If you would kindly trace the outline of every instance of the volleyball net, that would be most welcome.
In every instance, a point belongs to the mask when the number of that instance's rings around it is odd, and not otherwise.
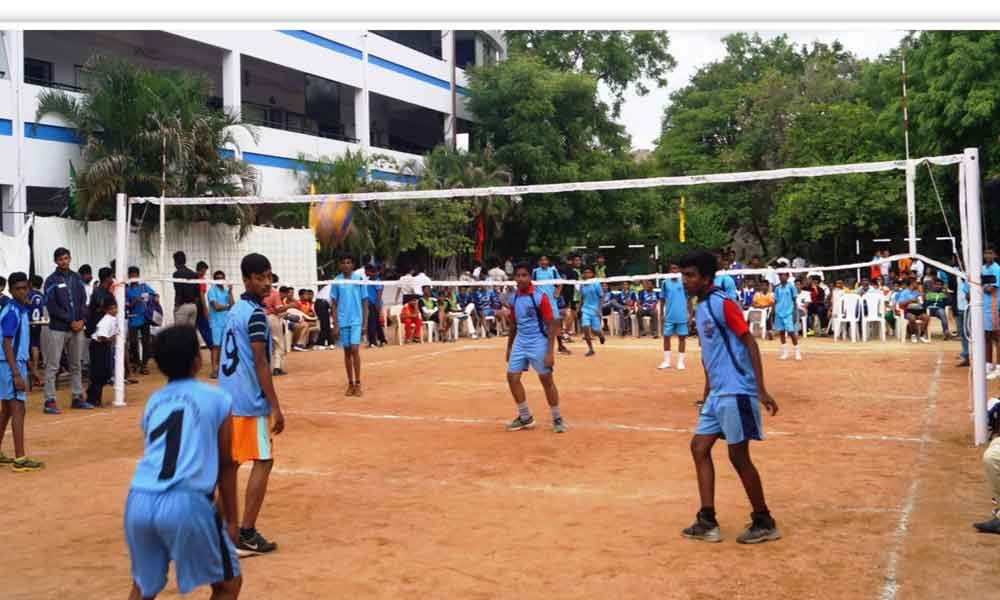
[[[981,276],[983,240],[978,149],[972,148],[958,154],[900,160],[742,172],[532,185],[493,186],[474,188],[387,191],[344,194],[307,194],[279,196],[155,197],[117,197],[116,261],[118,281],[127,281],[128,245],[133,208],[142,205],[153,205],[159,208],[159,231],[158,272],[144,280],[160,283],[161,290],[174,283],[193,283],[185,279],[175,279],[167,275],[166,206],[314,204],[330,201],[355,203],[433,201],[503,196],[510,197],[559,193],[697,186],[715,184],[732,184],[789,179],[894,172],[903,172],[906,184],[907,252],[886,258],[840,265],[721,270],[720,274],[767,277],[782,273],[807,276],[811,273],[849,272],[910,258],[967,281],[970,287],[970,300],[967,315],[972,365],[970,389],[973,401],[975,438],[977,445],[988,441],[986,402],[986,377],[983,296]],[[943,263],[919,253],[916,220],[916,170],[921,166],[958,166],[958,201],[960,228],[960,247],[960,268]],[[414,285],[412,281],[380,280],[376,282],[347,279],[301,281],[281,279],[278,284],[298,289],[315,289],[332,285],[380,285],[387,291]],[[635,282],[656,281],[681,277],[675,273],[646,273],[593,278],[585,281],[613,286]],[[433,279],[428,284],[434,288],[465,288],[490,287],[506,289],[516,284],[512,281]],[[125,338],[118,336],[114,383],[116,405],[124,405]],[[233,285],[235,289],[242,289],[242,278],[230,277],[221,281],[206,281],[197,283]],[[546,285],[579,285],[582,281],[574,279],[548,279],[538,283]],[[119,311],[119,329],[126,332],[125,311]],[[115,289],[119,305],[124,304],[124,286]],[[226,272],[238,273],[237,265],[230,265]]]

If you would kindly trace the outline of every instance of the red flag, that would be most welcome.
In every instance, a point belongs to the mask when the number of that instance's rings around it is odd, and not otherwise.
[[[477,219],[476,230],[476,240],[475,261],[482,261],[483,248],[485,239],[485,233],[484,216],[481,212]]]

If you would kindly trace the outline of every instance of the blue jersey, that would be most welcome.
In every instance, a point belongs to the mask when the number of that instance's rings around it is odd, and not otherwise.
[[[580,289],[584,310],[593,312],[599,310],[603,291],[600,283],[585,283],[581,285]]]
[[[919,297],[919,292],[915,291],[917,290],[904,289],[897,293],[895,300],[896,305],[899,305],[908,302],[916,301]]]
[[[557,268],[551,265],[544,269],[540,267],[536,267],[532,272],[532,279],[535,283],[547,280],[560,279],[561,277]],[[536,284],[535,289],[549,296],[551,302],[554,300],[555,290],[555,285],[548,285]]]
[[[230,301],[230,291],[218,285],[212,285],[208,290],[206,294],[206,300],[208,305],[209,321],[210,326],[214,329],[221,329],[224,325],[229,314],[228,310],[219,311],[215,309],[213,303],[216,303],[225,307],[231,308]]]
[[[36,290],[31,290],[29,293],[29,299],[28,303],[29,307],[29,322],[40,322],[44,317],[45,298],[43,294]]]
[[[774,298],[775,302],[774,315],[786,318],[792,318],[794,314],[795,304],[795,300],[797,293],[795,286],[791,282],[787,282],[774,287]]]
[[[380,303],[379,292],[385,287],[381,284],[371,284],[366,286],[366,296],[370,306],[376,306]],[[380,281],[380,277],[376,276],[370,279],[372,281]]]
[[[747,325],[743,318],[741,309],[719,289],[713,288],[705,298],[697,304],[695,314],[701,349],[702,360],[709,382],[710,394],[725,395],[754,395],[758,393],[756,380],[746,347],[739,338],[747,332]]]
[[[337,326],[342,327],[358,327],[362,325],[363,319],[362,309],[363,303],[367,296],[366,286],[353,284],[332,284],[330,291],[331,303],[336,302]],[[363,276],[359,273],[352,273],[349,279],[359,281],[363,280]],[[334,280],[345,280],[344,274],[340,274]]]
[[[656,290],[647,290],[643,289],[638,294],[638,302],[641,308],[647,309],[651,309],[655,308],[660,299]]]
[[[998,313],[998,289],[1000,289],[1000,265],[994,262],[983,266],[981,273],[984,285],[990,285],[995,286],[993,290],[989,292],[984,289],[984,312],[988,314],[994,315]],[[987,283],[984,277],[992,275],[994,278],[992,283]]]
[[[142,295],[147,293],[147,300],[151,297],[154,292],[147,283],[139,283],[131,284],[126,287],[126,305],[130,305],[135,301],[139,300],[132,308],[128,309],[127,314],[130,327],[141,327],[147,322],[146,315],[146,300],[142,300]]]
[[[688,300],[682,282],[678,279],[665,279],[661,285],[661,295],[665,305],[664,313],[664,322],[675,324],[687,324],[689,319],[688,312]]]
[[[0,333],[3,339],[10,339],[15,360],[19,362],[27,362],[29,357],[30,336],[29,319],[30,306],[22,304],[11,298],[0,310]],[[5,355],[0,351],[0,364],[9,369]]]
[[[162,493],[174,490],[183,490],[207,495],[213,492],[218,479],[219,451],[218,430],[230,413],[232,400],[224,390],[190,379],[168,382],[153,394],[145,406],[141,425],[144,436],[144,453],[137,465],[131,485],[132,490]]]
[[[255,366],[252,346],[252,342],[266,342],[266,356],[270,367],[272,348],[272,341],[265,313],[257,298],[244,294],[231,310],[223,331],[219,375],[219,384],[232,398],[232,413],[238,416],[266,416],[270,414],[271,408],[258,379]]]
[[[736,283],[732,276],[728,275],[716,275],[713,285],[717,288],[721,289],[726,296],[736,302],[739,302],[739,298]]]
[[[513,297],[512,307],[517,329],[515,341],[515,346],[537,348],[547,342],[547,331],[555,310],[550,301],[549,297],[536,287],[523,294],[519,289]]]
[[[494,310],[499,307],[499,296],[491,289],[483,287],[478,289],[473,296],[478,311]]]

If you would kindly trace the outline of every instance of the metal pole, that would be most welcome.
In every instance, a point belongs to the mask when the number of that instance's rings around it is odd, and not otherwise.
[[[905,46],[901,46],[901,53],[902,81],[902,99],[905,157],[908,161],[910,157],[909,142],[909,134],[908,129],[909,123],[908,118],[907,81],[905,54]]]
[[[166,297],[165,293],[167,284],[166,257],[166,218],[164,198],[161,197],[159,208],[159,250],[158,265],[161,289],[159,291],[161,298],[165,301]],[[171,324],[173,311],[164,311],[171,315]],[[165,323],[167,315],[165,313],[164,318]]]
[[[856,254],[860,260],[861,255],[860,252],[860,240],[856,238]],[[861,270],[859,267],[856,272],[856,283],[859,284],[861,277]]]
[[[916,166],[913,160],[907,158],[905,170],[906,182],[907,217],[908,237],[908,253],[914,256],[917,252],[916,217],[915,212],[915,178]]]
[[[127,274],[127,234],[128,230],[127,207],[127,199],[125,194],[119,193],[116,197],[116,269],[115,278],[117,284],[114,291],[115,298],[119,308],[117,318],[119,333],[115,342],[114,406],[119,407],[125,406],[125,358],[127,329],[125,305],[125,281]]]
[[[988,442],[986,402],[987,393],[985,363],[986,346],[984,326],[984,298],[981,273],[983,245],[981,219],[978,148],[967,148],[964,152],[964,158],[968,228],[968,242],[967,246],[969,262],[966,266],[970,285],[970,300],[969,307],[972,348],[971,349],[972,392],[974,413],[975,441],[977,446]]]

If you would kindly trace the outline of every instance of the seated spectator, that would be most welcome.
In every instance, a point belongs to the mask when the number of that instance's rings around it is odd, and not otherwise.
[[[509,331],[511,315],[510,309],[503,301],[500,293],[494,288],[490,297],[490,303],[495,312],[495,316],[497,324],[497,330],[499,334],[501,326],[505,331]]]
[[[450,329],[450,320],[445,311],[445,307],[433,293],[430,286],[423,287],[423,296],[419,301],[421,312],[422,320],[426,322],[432,322],[436,324],[439,332],[439,340],[446,341],[445,333]]]
[[[924,294],[925,306],[928,311],[928,317],[935,317],[940,320],[945,341],[951,340],[946,308],[950,303],[950,298],[941,280],[935,278],[931,283],[932,289]]]
[[[898,292],[895,298],[896,304],[905,316],[907,323],[907,334],[911,336],[911,343],[917,343],[918,339],[925,343],[929,343],[926,333],[929,322],[929,316],[920,296],[918,281],[914,279],[909,281],[908,287]]]
[[[772,308],[775,302],[773,294],[770,291],[769,283],[766,281],[761,281],[757,287],[756,293],[753,295],[751,303],[753,308],[761,309]]]
[[[616,290],[612,290],[607,283],[602,283],[602,289],[603,293],[602,300],[602,314],[606,316],[613,315],[617,327],[617,331],[624,333],[623,316],[625,308],[620,301],[620,292]]]
[[[796,309],[795,324],[797,328],[801,327],[801,318],[808,315],[809,307],[812,301],[812,293],[807,284],[801,279],[797,279],[796,284],[797,293],[796,300]],[[810,334],[802,330],[801,335],[805,336]]]
[[[475,331],[481,324],[479,315],[476,309],[476,302],[475,293],[471,291],[469,287],[461,287],[456,297],[457,309],[464,314],[469,315],[469,319],[473,330],[472,338],[477,340],[478,336]]]
[[[483,286],[476,288],[474,295],[476,306],[476,310],[479,316],[481,325],[487,337],[491,336],[491,330],[487,326],[487,318],[493,318],[495,326],[497,315],[497,307],[499,304],[499,296],[490,288]]]
[[[658,291],[654,289],[652,280],[643,280],[643,290],[637,295],[637,309],[636,313],[640,336],[644,317],[651,317],[652,336],[657,339],[662,328],[659,323],[660,321],[660,313],[658,306],[660,300]]]
[[[468,293],[468,288],[462,287],[457,293],[453,292],[449,294],[447,310],[448,310],[448,315],[452,322],[458,321],[459,325],[459,336],[462,323],[466,325],[467,335],[472,339],[477,339],[475,316],[475,303],[472,295]]]
[[[422,312],[417,298],[411,298],[403,307],[400,316],[401,321],[404,327],[404,340],[408,343],[420,343],[423,329]]]
[[[307,351],[311,345],[313,334],[318,336],[320,329],[317,315],[315,311],[312,291],[307,289],[300,289],[298,292],[298,300],[294,308],[289,308],[289,313],[301,317],[300,325],[294,332],[294,340],[293,351]]]
[[[742,310],[747,310],[753,306],[753,298],[756,292],[753,281],[750,277],[745,277],[742,282],[742,285],[740,289],[740,299]]]

